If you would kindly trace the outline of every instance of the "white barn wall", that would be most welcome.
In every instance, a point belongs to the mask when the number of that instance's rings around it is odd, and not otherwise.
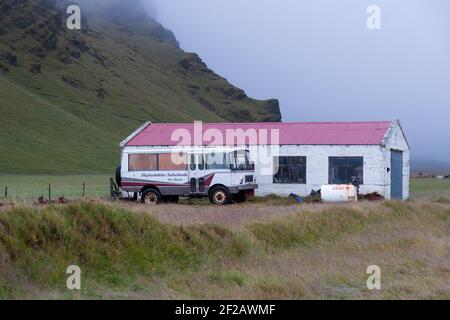
[[[306,184],[273,184],[273,175],[260,175],[257,163],[256,166],[259,188],[256,192],[257,195],[262,196],[270,194],[288,195],[294,193],[304,196],[309,195],[311,191],[320,189],[322,185],[329,183],[329,157],[356,156],[364,158],[363,168],[364,182],[360,189],[360,193],[366,193],[377,192],[385,196],[388,184],[385,173],[387,170],[385,156],[382,147],[377,145],[352,146],[328,145],[303,145],[299,146],[289,145],[282,145],[279,151],[279,156],[304,156],[307,158],[306,163]],[[267,155],[267,146],[259,146],[259,154],[264,156],[264,163],[271,161],[273,162],[273,157]],[[255,154],[253,149],[252,154]]]
[[[256,165],[259,188],[255,193],[259,196],[264,196],[270,194],[287,195],[294,193],[303,196],[309,195],[311,191],[320,189],[322,185],[328,184],[329,166],[329,157],[334,157],[355,156],[364,158],[363,168],[364,180],[364,184],[360,188],[360,193],[365,194],[376,192],[382,195],[387,199],[390,199],[391,190],[390,186],[391,182],[391,177],[388,169],[391,165],[391,149],[396,150],[403,151],[403,199],[409,199],[410,159],[410,149],[404,134],[398,121],[394,121],[384,140],[383,145],[283,145],[279,147],[279,156],[304,156],[307,158],[306,167],[306,184],[273,184],[273,175],[263,175],[259,173],[258,163]],[[264,163],[273,161],[273,157],[268,155],[267,146],[252,146],[252,155],[257,150]]]

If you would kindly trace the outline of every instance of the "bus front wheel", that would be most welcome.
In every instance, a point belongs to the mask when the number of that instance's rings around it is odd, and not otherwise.
[[[228,189],[224,187],[218,186],[220,187],[216,187],[210,192],[209,199],[212,204],[219,205],[225,205],[231,203],[231,199],[232,199],[231,195]]]

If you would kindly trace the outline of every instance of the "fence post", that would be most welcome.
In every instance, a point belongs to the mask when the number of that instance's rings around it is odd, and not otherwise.
[[[5,198],[8,198],[8,188],[6,185],[5,190]]]
[[[110,197],[113,198],[114,198],[113,193],[113,179],[114,178],[110,177],[109,185],[110,189],[109,187],[110,191]]]
[[[84,199],[85,195],[85,182],[83,182],[83,187],[82,196]]]
[[[49,184],[48,195],[49,193],[49,201],[51,201],[51,184]]]

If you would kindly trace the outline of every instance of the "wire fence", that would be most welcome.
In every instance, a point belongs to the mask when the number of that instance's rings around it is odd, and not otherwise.
[[[25,201],[36,200],[40,197],[50,200],[56,200],[62,197],[69,199],[109,197],[110,193],[110,177],[103,175],[94,175],[90,176],[0,176],[0,202],[5,200],[14,201]]]

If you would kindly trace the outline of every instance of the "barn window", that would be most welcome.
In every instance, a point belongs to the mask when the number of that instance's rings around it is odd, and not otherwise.
[[[185,170],[187,169],[187,165],[186,154],[182,153],[165,153],[163,154],[159,154],[158,166],[158,170],[163,171],[178,171]]]
[[[306,157],[274,157],[275,169],[275,173],[273,179],[273,183],[284,184],[306,184]]]
[[[157,170],[158,160],[157,154],[131,154],[129,155],[128,164],[128,171],[150,171]]]
[[[329,184],[349,184],[356,180],[359,184],[363,185],[363,157],[329,157]]]

